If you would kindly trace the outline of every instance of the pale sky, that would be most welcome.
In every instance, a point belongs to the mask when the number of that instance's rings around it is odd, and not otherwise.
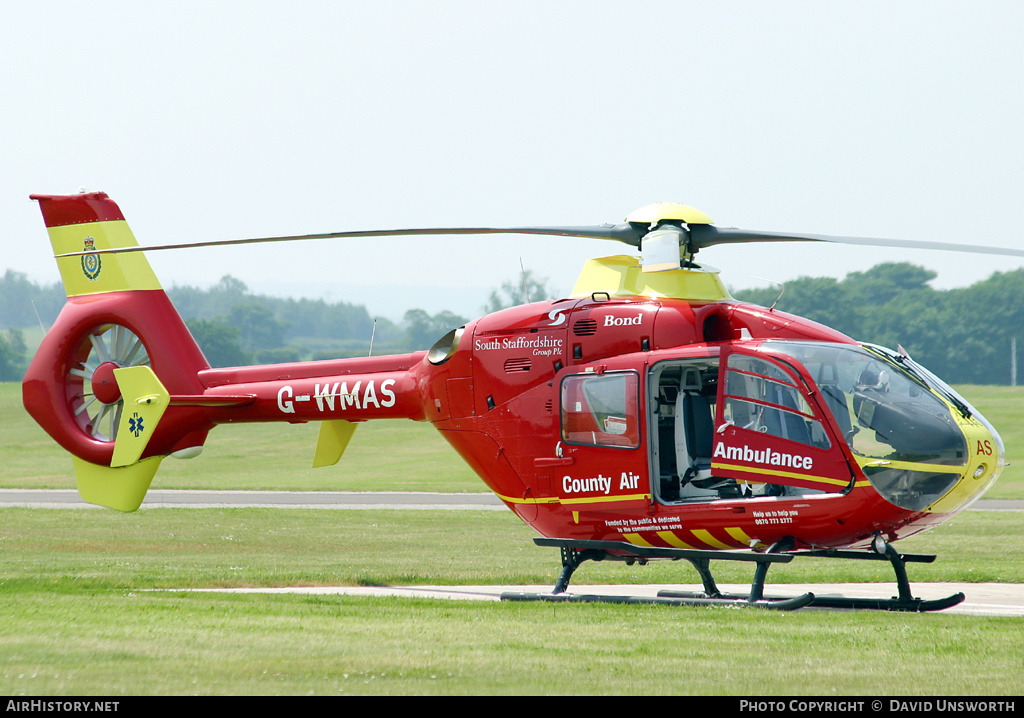
[[[28,194],[103,190],[117,201],[142,245],[331,231],[441,226],[583,225],[621,222],[632,210],[652,202],[677,201],[699,207],[720,226],[1024,247],[1017,211],[1024,186],[1024,4],[1018,0],[605,2],[439,0],[336,2],[4,2],[0,39],[0,215],[7,222],[0,265],[45,282],[58,278],[39,213]],[[630,252],[626,246],[601,241],[499,236],[301,243],[153,254],[150,259],[164,285],[209,285],[229,273],[259,292],[296,293],[354,302],[396,319],[410,306],[477,316],[489,289],[519,275],[521,263],[567,294],[586,258]],[[800,276],[841,276],[883,261],[912,261],[938,272],[935,287],[965,286],[1022,261],[979,255],[786,243],[708,249],[700,255],[733,289],[765,285],[757,276],[784,282]]]

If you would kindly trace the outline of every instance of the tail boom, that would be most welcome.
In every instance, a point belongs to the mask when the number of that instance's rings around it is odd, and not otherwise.
[[[208,370],[201,373],[200,378],[208,387],[203,398],[210,403],[220,397],[249,396],[253,400],[242,410],[223,409],[212,414],[215,423],[288,421],[293,422],[324,421],[339,419],[355,421],[384,418],[426,419],[419,377],[415,369],[424,355],[420,353],[374,358],[355,358],[330,361]]]

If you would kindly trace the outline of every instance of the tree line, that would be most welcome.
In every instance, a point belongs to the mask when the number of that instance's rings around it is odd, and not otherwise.
[[[805,277],[786,283],[780,297],[778,288],[733,290],[735,298],[805,317],[843,332],[857,340],[906,349],[911,356],[951,383],[1008,384],[1015,381],[1013,347],[1024,347],[1024,269],[1000,273],[965,288],[938,290],[929,286],[936,273],[909,263],[884,263],[863,272],[851,272],[842,279]],[[374,355],[426,349],[448,330],[466,323],[469,318],[447,311],[431,314],[421,309],[409,309],[399,323],[371,315],[363,305],[309,299],[279,298],[253,294],[242,281],[227,275],[209,289],[176,286],[167,291],[213,367],[367,355],[372,337]],[[9,269],[0,281],[0,335],[0,381],[20,381],[29,360],[31,337],[41,336],[40,325],[51,326],[65,300],[61,284],[41,285]],[[481,313],[556,296],[545,280],[528,273],[495,289]]]
[[[1014,373],[1016,345],[1024,352],[1024,269],[997,273],[968,287],[945,290],[936,290],[928,285],[936,276],[935,272],[910,263],[882,263],[866,271],[849,273],[843,279],[806,277],[785,283],[781,297],[778,288],[735,291],[736,298],[769,307],[777,300],[776,309],[809,318],[838,330],[857,340],[895,348],[901,345],[910,356],[947,382],[961,384],[1016,384]]]
[[[282,298],[253,294],[243,282],[229,275],[207,289],[182,285],[166,290],[211,365],[217,367],[323,359],[367,355],[372,350],[375,355],[427,349],[450,329],[466,324],[470,318],[448,311],[431,314],[421,309],[409,309],[398,323],[382,317],[372,317],[363,305],[312,299]],[[51,327],[66,299],[61,283],[41,284],[29,280],[25,274],[9,270],[0,280],[0,327],[8,327],[0,333],[0,381],[20,381],[30,360],[29,336],[41,339],[43,328]],[[554,296],[554,291],[527,271],[522,282],[507,282],[493,291],[481,314],[524,302],[527,294],[532,302]]]

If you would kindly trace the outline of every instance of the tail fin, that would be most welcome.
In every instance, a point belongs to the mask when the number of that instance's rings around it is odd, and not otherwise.
[[[141,252],[120,254],[86,254],[78,256],[61,256],[66,254],[118,248],[134,247],[138,245],[119,208],[104,192],[68,196],[30,195],[31,199],[38,201],[46,224],[66,293],[69,298],[124,290],[162,290],[160,285],[147,260]]]
[[[80,495],[87,501],[129,512],[139,507],[162,458],[169,454],[194,455],[204,443],[210,424],[186,410],[159,412],[136,410],[147,397],[203,393],[197,373],[210,366],[166,295],[142,252],[106,253],[102,250],[139,246],[118,207],[104,192],[66,196],[31,195],[39,202],[68,299],[57,320],[37,351],[23,382],[23,404],[36,421],[73,456]],[[123,396],[119,380],[130,378],[123,388],[133,396]],[[124,372],[129,367],[149,367],[139,372]]]

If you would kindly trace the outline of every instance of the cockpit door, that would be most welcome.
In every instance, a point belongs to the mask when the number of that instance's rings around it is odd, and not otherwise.
[[[718,407],[712,457],[711,472],[714,477],[734,479],[741,484],[743,493],[752,495],[792,493],[792,489],[839,492],[849,488],[853,478],[846,456],[830,424],[830,417],[818,404],[805,381],[791,364],[761,353],[740,348],[723,353],[720,368]],[[830,413],[840,412],[839,404]]]

